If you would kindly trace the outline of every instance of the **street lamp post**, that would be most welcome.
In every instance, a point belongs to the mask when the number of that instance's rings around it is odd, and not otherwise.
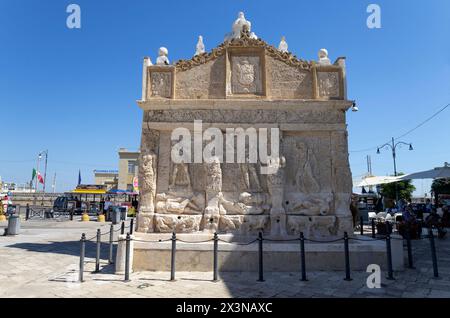
[[[377,147],[377,154],[380,154],[380,149],[384,148],[385,147],[390,147],[392,151],[393,162],[394,166],[394,175],[397,176],[396,156],[396,150],[397,146],[401,145],[405,145],[409,146],[409,150],[412,151],[413,149],[412,144],[401,141],[395,143],[395,139],[392,137],[391,143],[387,143],[379,147]],[[395,190],[396,200],[398,203],[398,196],[397,183],[395,183]]]

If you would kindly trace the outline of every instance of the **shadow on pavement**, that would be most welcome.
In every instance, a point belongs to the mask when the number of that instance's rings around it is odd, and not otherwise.
[[[80,241],[67,241],[59,242],[51,241],[48,243],[18,243],[6,246],[6,247],[21,249],[33,252],[59,254],[71,255],[79,257],[80,255],[81,245]],[[87,241],[85,248],[85,258],[96,258],[96,242]],[[100,258],[104,260],[109,258],[109,243],[105,243],[101,242],[101,249]],[[113,256],[115,256],[117,246],[113,244]]]

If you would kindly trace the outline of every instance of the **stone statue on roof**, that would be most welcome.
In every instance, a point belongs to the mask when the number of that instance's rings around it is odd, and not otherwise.
[[[246,20],[245,16],[243,12],[238,12],[238,17],[235,21],[232,26],[232,32],[225,35],[225,41],[229,41],[233,39],[239,39],[241,35],[242,30],[246,27],[250,33],[250,38],[257,39],[257,37],[255,33],[251,31],[251,22],[247,20]]]
[[[325,49],[323,48],[319,50],[318,54],[319,60],[318,59],[318,64],[323,65],[331,65],[331,62],[328,56],[328,51]]]
[[[282,36],[281,40],[279,44],[278,49],[279,50],[282,52],[288,52],[288,45],[285,39],[285,36]]]
[[[200,35],[198,39],[198,42],[196,46],[196,51],[195,56],[205,53],[205,46],[203,42],[203,37]]]
[[[158,55],[159,55],[157,59],[156,60],[156,65],[169,65],[168,53],[168,49],[164,47],[160,47],[159,50]]]

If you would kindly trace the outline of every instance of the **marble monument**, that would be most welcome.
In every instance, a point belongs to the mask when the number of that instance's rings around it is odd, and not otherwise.
[[[203,40],[200,36],[195,56],[188,60],[181,60],[170,66],[167,48],[161,47],[155,66],[147,58],[144,62],[143,97],[138,103],[143,112],[140,167],[139,172],[140,204],[138,218],[138,233],[229,233],[236,236],[256,235],[260,230],[266,235],[281,237],[298,236],[302,231],[307,238],[325,238],[342,237],[343,232],[354,233],[350,208],[352,181],[348,158],[346,112],[353,103],[346,96],[345,58],[340,57],[331,65],[326,49],[320,50],[318,62],[300,59],[287,50],[285,37],[277,48],[256,37],[251,31],[251,24],[241,11],[224,42],[209,52],[204,52]],[[229,128],[241,128],[245,131],[250,128],[279,128],[279,155],[265,163],[260,161],[240,163],[218,158],[208,162],[172,162],[171,153],[175,142],[171,136],[175,128],[183,127],[193,131],[194,120],[201,120],[204,128],[215,127],[224,132]],[[270,174],[262,173],[262,168],[273,167]]]

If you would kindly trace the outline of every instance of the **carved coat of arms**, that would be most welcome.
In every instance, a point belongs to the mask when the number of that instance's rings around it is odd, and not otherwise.
[[[255,80],[255,69],[254,65],[250,64],[249,61],[245,60],[241,62],[243,63],[238,64],[237,67],[239,74],[238,79],[241,84],[247,86],[252,85]]]

